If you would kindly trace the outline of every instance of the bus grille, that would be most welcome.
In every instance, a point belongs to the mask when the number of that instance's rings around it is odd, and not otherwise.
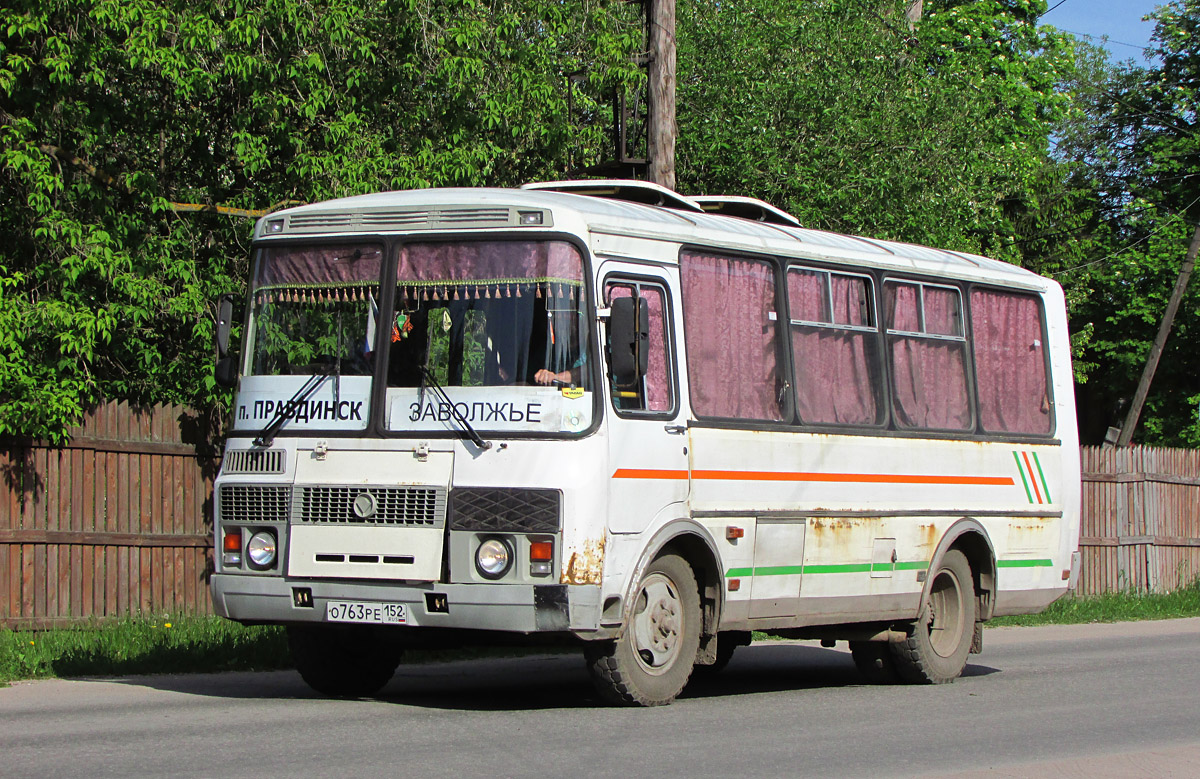
[[[560,493],[555,490],[535,489],[457,488],[450,492],[450,526],[452,530],[504,532],[554,533],[560,529]]]
[[[284,474],[284,451],[280,449],[268,450],[230,450],[226,452],[223,467],[224,473],[237,474]]]
[[[263,522],[285,522],[290,515],[291,507],[291,487],[285,486],[234,485],[221,485],[219,507],[222,522],[256,523]]]
[[[444,488],[426,487],[309,486],[302,488],[293,508],[292,522],[313,524],[334,524],[349,523],[375,525],[399,525],[436,527],[443,526],[446,512],[446,492]],[[360,495],[369,495],[371,499],[356,503]]]

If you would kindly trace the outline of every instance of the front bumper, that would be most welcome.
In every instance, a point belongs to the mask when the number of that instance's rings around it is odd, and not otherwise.
[[[328,601],[401,603],[406,606],[407,626],[473,629],[525,633],[552,632],[571,632],[595,637],[599,626],[600,590],[599,586],[577,585],[390,583],[294,579],[272,576],[213,574],[210,586],[215,611],[218,615],[241,622],[288,623],[324,623]],[[297,606],[295,592],[299,587],[311,593],[311,606]],[[435,595],[445,598],[426,598]]]

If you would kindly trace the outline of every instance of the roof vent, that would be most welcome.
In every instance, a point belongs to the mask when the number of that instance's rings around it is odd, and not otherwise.
[[[803,227],[802,223],[794,216],[764,201],[755,198],[735,196],[706,196],[693,196],[691,200],[698,204],[707,213],[744,218],[765,223],[797,227]]]
[[[607,179],[609,180],[582,180],[551,182],[541,182],[525,184],[520,188],[527,190],[553,191],[632,202],[691,212],[702,212],[701,207],[694,201],[657,184],[640,181]]]

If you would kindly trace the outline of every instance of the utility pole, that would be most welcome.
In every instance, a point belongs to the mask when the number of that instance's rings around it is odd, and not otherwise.
[[[1135,430],[1161,355],[1194,266],[1200,244],[1200,223],[1195,229],[1186,257],[1182,266],[1157,335],[1154,342],[1129,411],[1116,441],[1116,446],[1129,446]]]
[[[647,23],[649,28],[648,103],[647,149],[648,153],[648,179],[671,190],[675,190],[675,149],[677,132],[676,117],[676,55],[675,24],[676,0],[647,0]]]

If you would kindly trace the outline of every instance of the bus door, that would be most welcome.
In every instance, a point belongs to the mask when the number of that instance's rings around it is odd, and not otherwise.
[[[607,323],[604,336],[608,388],[611,483],[609,530],[617,534],[642,532],[659,512],[673,504],[684,504],[689,490],[687,452],[686,419],[681,418],[673,337],[673,303],[668,278],[652,270],[610,261],[601,268],[603,307],[625,309],[627,322],[629,310],[646,330],[635,335],[644,370],[638,370],[636,376],[615,376],[611,362],[613,354],[613,317]]]

